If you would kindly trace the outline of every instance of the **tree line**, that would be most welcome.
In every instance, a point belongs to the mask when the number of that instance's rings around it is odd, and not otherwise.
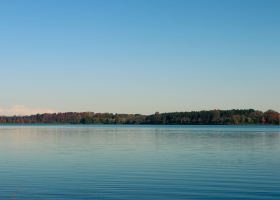
[[[0,116],[0,123],[3,124],[150,124],[183,125],[227,125],[250,124],[269,124],[280,125],[280,115],[278,112],[271,110],[264,112],[251,109],[244,109],[242,110],[234,109],[232,110],[217,110],[201,111],[183,112],[161,113],[155,112],[157,113],[151,115],[131,114],[123,114],[84,112],[73,112],[45,114],[39,114],[28,116]]]

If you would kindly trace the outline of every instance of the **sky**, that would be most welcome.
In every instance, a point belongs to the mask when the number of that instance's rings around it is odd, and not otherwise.
[[[43,1],[31,0],[0,0],[0,115],[20,115],[50,112],[89,111],[98,112],[151,114],[157,111],[162,112],[220,109],[235,109],[252,108],[264,111],[270,109],[280,111],[280,1],[258,0],[141,0],[47,0]]]

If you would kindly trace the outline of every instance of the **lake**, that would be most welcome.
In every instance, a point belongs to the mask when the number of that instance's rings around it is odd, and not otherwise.
[[[96,125],[92,126],[68,125],[46,126],[42,125],[26,126],[6,126],[0,126],[0,199],[22,199],[27,200],[38,199],[73,200],[71,199],[147,200],[203,199],[207,200],[230,199],[252,199],[267,200],[280,199],[280,126],[133,126],[111,125]]]

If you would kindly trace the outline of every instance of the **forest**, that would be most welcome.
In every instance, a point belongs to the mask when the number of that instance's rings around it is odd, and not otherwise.
[[[28,116],[0,116],[0,124],[146,124],[179,125],[227,125],[250,124],[263,124],[280,125],[280,115],[278,112],[271,110],[264,112],[251,109],[234,109],[232,110],[217,110],[201,111],[183,112],[161,113],[157,112],[151,115],[131,114],[104,113],[84,112],[73,112],[45,114],[39,114]]]

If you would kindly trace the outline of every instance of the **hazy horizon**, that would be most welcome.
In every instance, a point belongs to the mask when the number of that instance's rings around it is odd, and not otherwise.
[[[252,1],[229,1],[214,0],[210,1],[181,0],[101,1],[80,1],[52,0],[46,1],[0,1],[0,52],[1,82],[0,115],[27,115],[39,113],[68,112],[81,112],[85,111],[119,113],[135,113],[146,114],[181,111],[224,109],[254,109],[264,111],[271,109],[280,111],[280,95],[279,91],[280,79],[280,40],[279,11],[280,1]]]
[[[90,110],[82,111],[63,111],[65,112],[58,111],[46,110],[45,112],[43,111],[38,110],[38,112],[35,110],[27,108],[26,107],[17,105],[18,106],[15,106],[9,110],[0,110],[0,113],[7,113],[5,114],[0,114],[0,116],[5,117],[9,117],[18,116],[18,117],[35,115],[40,114],[50,114],[69,113],[100,113],[105,114],[103,113],[120,114],[133,114],[148,115],[152,115],[156,113],[161,113],[159,114],[165,113],[184,112],[194,112],[209,111],[218,110],[222,111],[227,110],[248,110],[252,109],[256,111],[260,111],[264,113],[264,112],[269,111],[274,111],[278,112],[280,111],[271,109],[265,110],[259,110],[251,108],[246,108],[242,109],[238,108],[226,109],[219,109],[199,110],[180,110],[163,112],[159,112],[157,111],[149,113],[132,113],[118,112],[120,113],[114,112],[98,112]]]

